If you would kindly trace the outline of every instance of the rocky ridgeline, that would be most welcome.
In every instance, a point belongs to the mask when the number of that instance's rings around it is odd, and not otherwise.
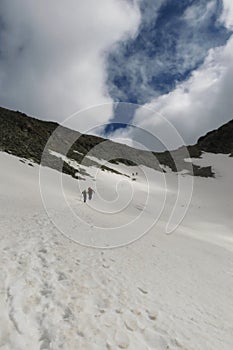
[[[74,160],[87,166],[93,165],[101,167],[86,155],[109,161],[111,163],[122,163],[133,166],[140,165],[144,165],[160,171],[166,171],[163,166],[167,166],[173,170],[171,171],[190,170],[190,164],[184,161],[184,149],[183,147],[171,152],[160,152],[160,153],[144,151],[132,148],[128,146],[110,141],[100,137],[89,135],[80,134],[79,132],[60,126],[54,122],[42,121],[28,116],[23,113],[17,111],[13,111],[0,107],[0,121],[1,125],[0,142],[0,150],[34,162],[40,164],[43,155],[42,165],[50,167],[64,172],[74,177],[77,177],[77,170],[60,158],[50,154],[49,150],[65,155],[70,159]],[[196,158],[201,156],[202,151],[208,152],[219,153],[233,154],[233,120],[220,128],[207,134],[199,139],[196,145],[187,147],[191,157]],[[196,165],[192,165],[194,175],[208,177],[214,175],[210,167],[206,167],[202,168]],[[105,166],[106,170],[117,171]],[[87,175],[83,170],[80,175]]]

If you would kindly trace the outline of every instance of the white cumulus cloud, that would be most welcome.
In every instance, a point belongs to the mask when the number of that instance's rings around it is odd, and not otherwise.
[[[111,102],[105,85],[106,75],[105,59],[107,53],[115,43],[124,38],[135,35],[140,22],[140,13],[137,3],[123,0],[103,0],[99,1],[91,0],[69,0],[65,1],[59,0],[10,0],[2,0],[0,6],[1,19],[0,24],[0,38],[1,42],[0,57],[0,100],[2,106],[21,110],[29,114],[43,118],[56,120],[61,122],[64,118],[78,110],[102,103]],[[110,104],[104,115],[98,115],[98,120],[107,121],[111,116],[112,111]],[[91,126],[91,120],[83,119],[78,122],[77,128],[84,129]]]
[[[233,35],[224,46],[209,50],[208,54],[203,65],[198,69],[192,73],[192,75],[188,80],[177,85],[175,89],[169,93],[158,97],[152,100],[137,110],[132,123],[157,135],[162,135],[163,140],[167,140],[167,144],[170,149],[178,147],[183,143],[176,137],[172,141],[172,135],[168,132],[168,124],[158,115],[161,115],[173,125],[177,130],[186,144],[194,144],[201,135],[220,126],[233,118]],[[230,28],[233,24],[233,3],[229,0],[224,0],[224,10],[222,19],[226,26]],[[134,129],[130,128],[122,133],[126,138],[139,140],[138,134]],[[119,138],[119,130],[115,136]],[[153,143],[150,148],[154,148]],[[110,137],[114,138],[114,134]]]

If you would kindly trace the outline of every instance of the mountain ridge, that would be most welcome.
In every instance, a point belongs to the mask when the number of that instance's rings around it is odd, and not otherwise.
[[[25,158],[37,163],[59,170],[74,177],[77,177],[77,169],[74,169],[71,165],[59,158],[49,153],[44,157],[46,146],[52,150],[64,155],[80,164],[99,166],[95,161],[86,156],[90,154],[99,159],[103,159],[112,163],[123,163],[126,165],[144,165],[160,171],[165,171],[164,166],[168,167],[173,171],[180,171],[188,168],[184,158],[183,153],[185,147],[183,146],[174,151],[154,152],[140,150],[102,138],[98,136],[81,134],[80,132],[61,126],[55,122],[41,120],[34,117],[28,116],[24,113],[0,107],[0,121],[1,125],[0,150],[12,154],[21,158]],[[191,158],[197,158],[201,157],[202,152],[223,153],[233,155],[233,120],[217,129],[209,132],[205,135],[199,138],[196,145],[187,146]],[[214,176],[211,167],[202,167],[192,164],[193,174],[197,176],[209,177]],[[112,153],[112,158],[109,159],[109,149]],[[40,162],[43,154],[43,164]],[[107,170],[114,170],[106,166]],[[69,145],[68,150],[66,145]]]

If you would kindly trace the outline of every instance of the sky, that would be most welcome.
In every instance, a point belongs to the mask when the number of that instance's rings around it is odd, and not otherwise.
[[[143,129],[158,136],[169,135],[171,126],[178,132],[183,142],[174,138],[174,142],[168,145],[172,149],[183,143],[192,144],[196,142],[198,137],[232,119],[233,113],[233,0],[99,0],[69,0],[65,2],[61,0],[0,0],[0,105],[11,109],[18,110],[41,119],[63,122],[72,114],[67,125],[82,132],[97,133],[109,138],[130,144],[144,143],[145,134],[140,136],[139,130]],[[148,142],[147,147],[157,150],[158,144]],[[130,128],[127,124],[135,125]]]

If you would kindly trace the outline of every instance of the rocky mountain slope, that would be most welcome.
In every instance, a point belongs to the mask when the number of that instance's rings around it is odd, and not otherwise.
[[[231,158],[233,155],[233,120],[231,120],[231,121],[225,124],[218,129],[216,130],[211,131],[204,136],[200,138],[199,139],[197,143],[198,148],[203,151],[213,153],[217,153],[230,154]]]
[[[40,164],[62,171],[74,177],[81,176],[68,162],[64,162],[49,151],[52,151],[65,156],[69,159],[74,160],[80,164],[100,166],[93,158],[102,159],[112,163],[123,163],[127,165],[144,165],[160,171],[166,171],[164,165],[175,171],[185,170],[190,172],[190,163],[184,162],[184,156],[183,147],[171,152],[160,152],[160,153],[144,151],[132,148],[128,146],[110,141],[100,137],[89,135],[80,134],[79,132],[60,126],[56,123],[38,120],[18,111],[13,111],[0,107],[0,121],[1,125],[0,142],[0,150],[34,162]],[[196,158],[201,156],[202,151],[207,152],[233,154],[233,120],[217,130],[211,132],[199,139],[196,145],[187,147],[191,157]],[[194,175],[207,177],[214,175],[210,167],[206,167],[202,168],[196,165],[192,165]],[[102,165],[102,170],[108,170],[115,171],[111,167]]]

